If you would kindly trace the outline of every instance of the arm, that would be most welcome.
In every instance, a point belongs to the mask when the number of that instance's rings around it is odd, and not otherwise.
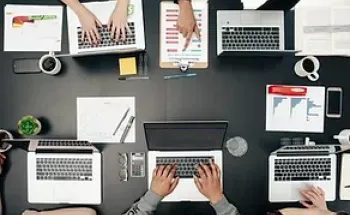
[[[85,9],[86,9],[83,4],[80,3],[79,0],[61,0],[61,1],[72,9],[77,15],[80,14],[81,14],[81,12]]]
[[[82,27],[83,31],[82,30],[82,35],[81,42],[84,43],[86,37],[87,39],[91,45],[100,43],[101,37],[97,29],[96,25],[97,25],[102,28],[102,25],[95,15],[90,12],[84,5],[79,2],[79,0],[60,0],[72,9],[78,17]]]
[[[225,196],[223,195],[222,190],[220,179],[220,175],[221,173],[219,167],[210,159],[210,168],[202,163],[196,166],[198,173],[200,177],[194,176],[194,180],[195,184],[198,189],[203,195],[209,199],[211,205],[215,210],[217,215],[240,215],[236,207],[229,203]]]
[[[224,195],[223,197],[219,202],[215,204],[211,204],[211,205],[214,209],[217,215],[240,215],[236,207],[228,202],[228,201]],[[300,215],[302,215],[301,213]]]
[[[169,165],[163,166],[163,165],[156,168],[153,172],[153,176],[150,190],[141,198],[139,202],[135,203],[124,215],[151,215],[156,209],[161,200],[168,195],[174,191],[179,182],[179,178],[174,179],[176,168],[174,165]]]
[[[153,211],[155,211],[162,198],[157,194],[153,193],[152,191],[148,191],[140,200],[140,201],[134,204],[125,214],[126,215],[149,215],[153,214]]]

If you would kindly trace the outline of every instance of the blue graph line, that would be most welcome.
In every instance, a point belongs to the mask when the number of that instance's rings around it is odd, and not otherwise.
[[[291,106],[290,113],[290,117],[292,117],[292,113],[296,106],[302,102],[302,101],[306,99],[304,98],[291,98]]]
[[[285,97],[276,97],[274,98],[273,99],[273,116],[275,113],[276,109],[279,105],[280,104],[284,101],[282,100],[288,99]]]

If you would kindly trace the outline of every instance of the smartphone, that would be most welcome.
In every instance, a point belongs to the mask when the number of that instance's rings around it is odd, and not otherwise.
[[[41,73],[41,71],[39,67],[39,59],[35,58],[21,58],[19,59],[14,59],[13,64],[13,72],[16,74],[34,74]]]
[[[327,88],[326,107],[326,116],[330,118],[339,118],[342,116],[342,112],[343,94],[342,89],[338,87],[330,87],[328,88]]]

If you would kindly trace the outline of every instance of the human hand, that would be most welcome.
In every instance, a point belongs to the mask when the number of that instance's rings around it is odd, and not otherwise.
[[[101,23],[94,14],[84,7],[77,13],[77,14],[82,27],[82,36],[81,41],[84,42],[85,37],[87,38],[90,44],[90,45],[99,43],[101,39],[100,35],[96,26],[96,23],[99,27],[103,27]]]
[[[0,153],[0,174],[1,174],[3,169],[3,165],[6,159],[6,156],[4,154]]]
[[[223,196],[220,179],[220,170],[218,166],[211,160],[210,161],[210,168],[206,165],[202,163],[196,166],[198,172],[200,177],[194,176],[194,181],[196,186],[200,192],[201,193],[206,197],[207,197],[212,204],[215,204],[222,200]]]
[[[163,198],[172,193],[178,184],[179,182],[179,177],[178,177],[174,179],[174,177],[176,170],[176,166],[174,165],[163,165],[156,167],[153,172],[153,176],[151,184],[151,191],[157,194]]]
[[[307,203],[307,201],[300,201],[301,204],[307,208],[317,208],[323,210],[328,210],[325,199],[325,192],[319,187],[309,187],[311,188],[301,191],[301,193],[309,202],[310,200],[312,204]]]
[[[182,35],[186,40],[183,50],[184,50],[189,46],[192,36],[193,32],[199,40],[200,38],[200,34],[193,12],[192,3],[188,0],[179,0],[178,2],[180,10],[179,15],[177,22],[177,29]]]
[[[128,0],[118,0],[116,6],[109,19],[108,24],[108,30],[110,31],[111,39],[115,39],[116,42],[118,42],[120,37],[125,44],[126,38],[126,33],[125,29],[127,30],[130,35],[131,31],[127,23]]]

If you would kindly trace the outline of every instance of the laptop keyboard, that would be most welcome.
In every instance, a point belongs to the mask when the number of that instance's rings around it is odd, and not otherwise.
[[[67,158],[36,158],[36,174],[37,180],[45,180],[66,181],[92,181],[92,159]]]
[[[120,39],[117,43],[114,39],[111,39],[111,32],[107,30],[107,25],[103,25],[103,27],[98,27],[98,30],[101,37],[101,39],[100,43],[96,44],[90,45],[89,41],[85,36],[84,41],[81,41],[82,34],[82,30],[81,27],[78,27],[78,48],[81,49],[86,49],[100,47],[110,47],[126,45],[131,45],[136,44],[135,33],[135,27],[134,22],[128,22],[128,25],[130,29],[131,33],[130,35],[126,29],[126,39],[125,43],[121,40]]]
[[[274,177],[275,181],[326,181],[331,180],[331,158],[300,158],[296,159],[276,159],[274,164],[275,168],[275,172]]]
[[[196,168],[195,170],[195,165],[200,163],[201,162],[202,162],[207,165],[209,165],[209,161],[210,159],[214,159],[214,157],[157,157],[156,159],[156,163],[157,167],[159,165],[176,164],[176,170],[175,177],[186,178],[193,178],[194,174],[198,175]]]
[[[279,27],[222,27],[222,49],[225,50],[244,50],[242,51],[249,50],[280,50],[280,38]]]
[[[49,147],[54,146],[54,147],[58,146],[65,147],[85,147],[92,146],[90,145],[92,144],[87,141],[83,141],[65,140],[42,140],[38,141],[38,146],[45,147]]]

